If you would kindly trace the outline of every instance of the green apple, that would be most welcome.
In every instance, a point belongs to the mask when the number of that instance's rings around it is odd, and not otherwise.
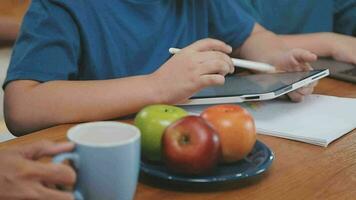
[[[159,104],[155,105],[151,105],[144,108],[136,115],[135,120],[135,125],[140,129],[141,133],[141,147],[143,156],[147,159],[153,161],[161,161],[161,139],[165,129],[168,126],[172,123],[181,118],[188,115],[188,114],[184,109],[174,106]]]

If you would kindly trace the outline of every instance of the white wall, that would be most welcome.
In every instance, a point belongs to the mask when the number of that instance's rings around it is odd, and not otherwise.
[[[4,48],[0,49],[0,80],[1,86],[4,80],[5,80],[7,68],[8,68],[9,60],[11,53],[11,49],[9,48]],[[0,110],[0,120],[4,119],[3,118],[3,95],[4,93],[2,89],[0,91],[0,105],[1,103]]]
[[[1,87],[2,85],[5,79],[8,66],[11,54],[11,49],[9,48],[0,48],[0,79]],[[0,142],[1,142],[14,138],[9,132],[6,127],[4,122],[3,113],[3,99],[4,93],[2,89],[2,88],[0,90]]]

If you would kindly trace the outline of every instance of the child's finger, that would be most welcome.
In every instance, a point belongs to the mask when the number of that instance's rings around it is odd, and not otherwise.
[[[287,94],[291,100],[295,102],[299,102],[303,100],[304,98],[304,96],[312,94],[314,90],[314,88],[317,84],[318,83],[316,80],[315,82],[308,84],[308,85],[301,88],[293,92],[291,92]]]
[[[298,67],[299,70],[297,71],[308,71],[312,70],[312,67],[308,64],[310,63],[300,63]]]
[[[306,69],[310,71],[311,70],[313,70],[313,67],[309,64],[311,63],[305,63]]]
[[[206,75],[202,75],[200,78],[201,88],[206,87],[214,85],[223,85],[225,82],[225,77],[219,74],[210,74]]]
[[[314,90],[314,87],[306,86],[308,87],[303,87],[295,91],[301,95],[305,96],[308,95],[312,94]]]
[[[314,54],[313,54],[308,51],[301,49],[296,49],[292,51],[292,55],[291,62],[293,68],[290,70],[295,71],[305,71],[312,70],[312,68],[308,62],[312,62],[316,60],[313,59],[317,59]]]
[[[229,69],[229,73],[231,73],[233,72],[235,68],[233,63],[230,57],[226,54],[221,52],[211,51],[208,51],[200,53],[199,57],[200,62],[205,62],[209,60],[222,60],[228,65]]]
[[[307,87],[313,87],[314,88],[318,83],[318,81],[315,81],[311,83],[306,86]]]
[[[299,93],[295,91],[293,92],[291,92],[287,94],[291,100],[291,101],[295,102],[299,102],[303,101],[304,97],[304,95],[302,95]]]
[[[199,73],[203,75],[210,74],[219,74],[224,76],[230,73],[230,65],[223,60],[214,59],[216,60],[209,60],[203,63],[202,64],[199,68]]]
[[[299,71],[299,67],[300,63],[299,62],[296,58],[297,57],[292,56],[291,61],[292,67],[294,68],[291,68],[293,72],[294,71]]]
[[[207,38],[208,39],[203,39],[196,42],[186,47],[186,49],[190,49],[196,51],[201,51],[199,52],[206,51],[219,51],[229,54],[232,52],[232,47],[219,40]]]
[[[300,63],[313,62],[317,60],[317,55],[314,54],[306,50],[302,49],[294,49],[293,52],[293,54],[297,61]]]
[[[283,66],[280,68],[284,71],[290,72],[303,71],[303,70],[300,65],[300,64],[293,55],[290,55],[289,59],[288,57],[288,63],[285,64],[285,66]]]

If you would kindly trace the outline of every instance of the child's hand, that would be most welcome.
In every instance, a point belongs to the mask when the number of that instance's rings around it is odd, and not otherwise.
[[[311,65],[310,67],[309,62],[312,62],[317,60],[317,56],[314,54],[306,50],[302,49],[292,49],[292,50],[282,53],[278,55],[272,60],[272,64],[277,67],[277,70],[282,71],[286,71],[290,72],[295,71],[303,71],[312,70]],[[287,94],[290,98],[292,101],[299,102],[303,100],[304,96],[311,94],[312,94],[314,88],[317,84],[317,82],[314,82],[314,83]]]
[[[222,85],[225,81],[225,75],[234,71],[234,67],[230,57],[226,54],[232,53],[232,48],[223,42],[215,39],[204,39],[198,41],[183,49],[165,63],[156,71],[151,76],[154,87],[157,88],[162,96],[161,103],[177,103],[187,99],[202,88],[213,85]]]
[[[277,71],[285,71],[289,72],[298,71],[305,71],[312,70],[311,66],[308,64],[317,60],[317,56],[309,51],[302,49],[291,49],[291,50],[284,52],[281,53],[277,55],[272,59],[271,60],[271,64],[277,67]]]
[[[325,38],[327,43],[329,44],[328,47],[330,49],[330,53],[333,58],[334,59],[339,61],[346,62],[354,64],[356,64],[356,38],[354,37],[338,34],[332,33],[328,33]]]

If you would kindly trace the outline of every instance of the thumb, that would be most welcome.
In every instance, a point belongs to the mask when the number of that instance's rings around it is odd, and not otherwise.
[[[31,144],[22,147],[20,151],[24,156],[25,157],[32,160],[36,160],[42,157],[55,155],[59,153],[66,152],[73,150],[75,145],[74,144],[69,142],[59,143],[55,143],[51,141],[44,140]]]

